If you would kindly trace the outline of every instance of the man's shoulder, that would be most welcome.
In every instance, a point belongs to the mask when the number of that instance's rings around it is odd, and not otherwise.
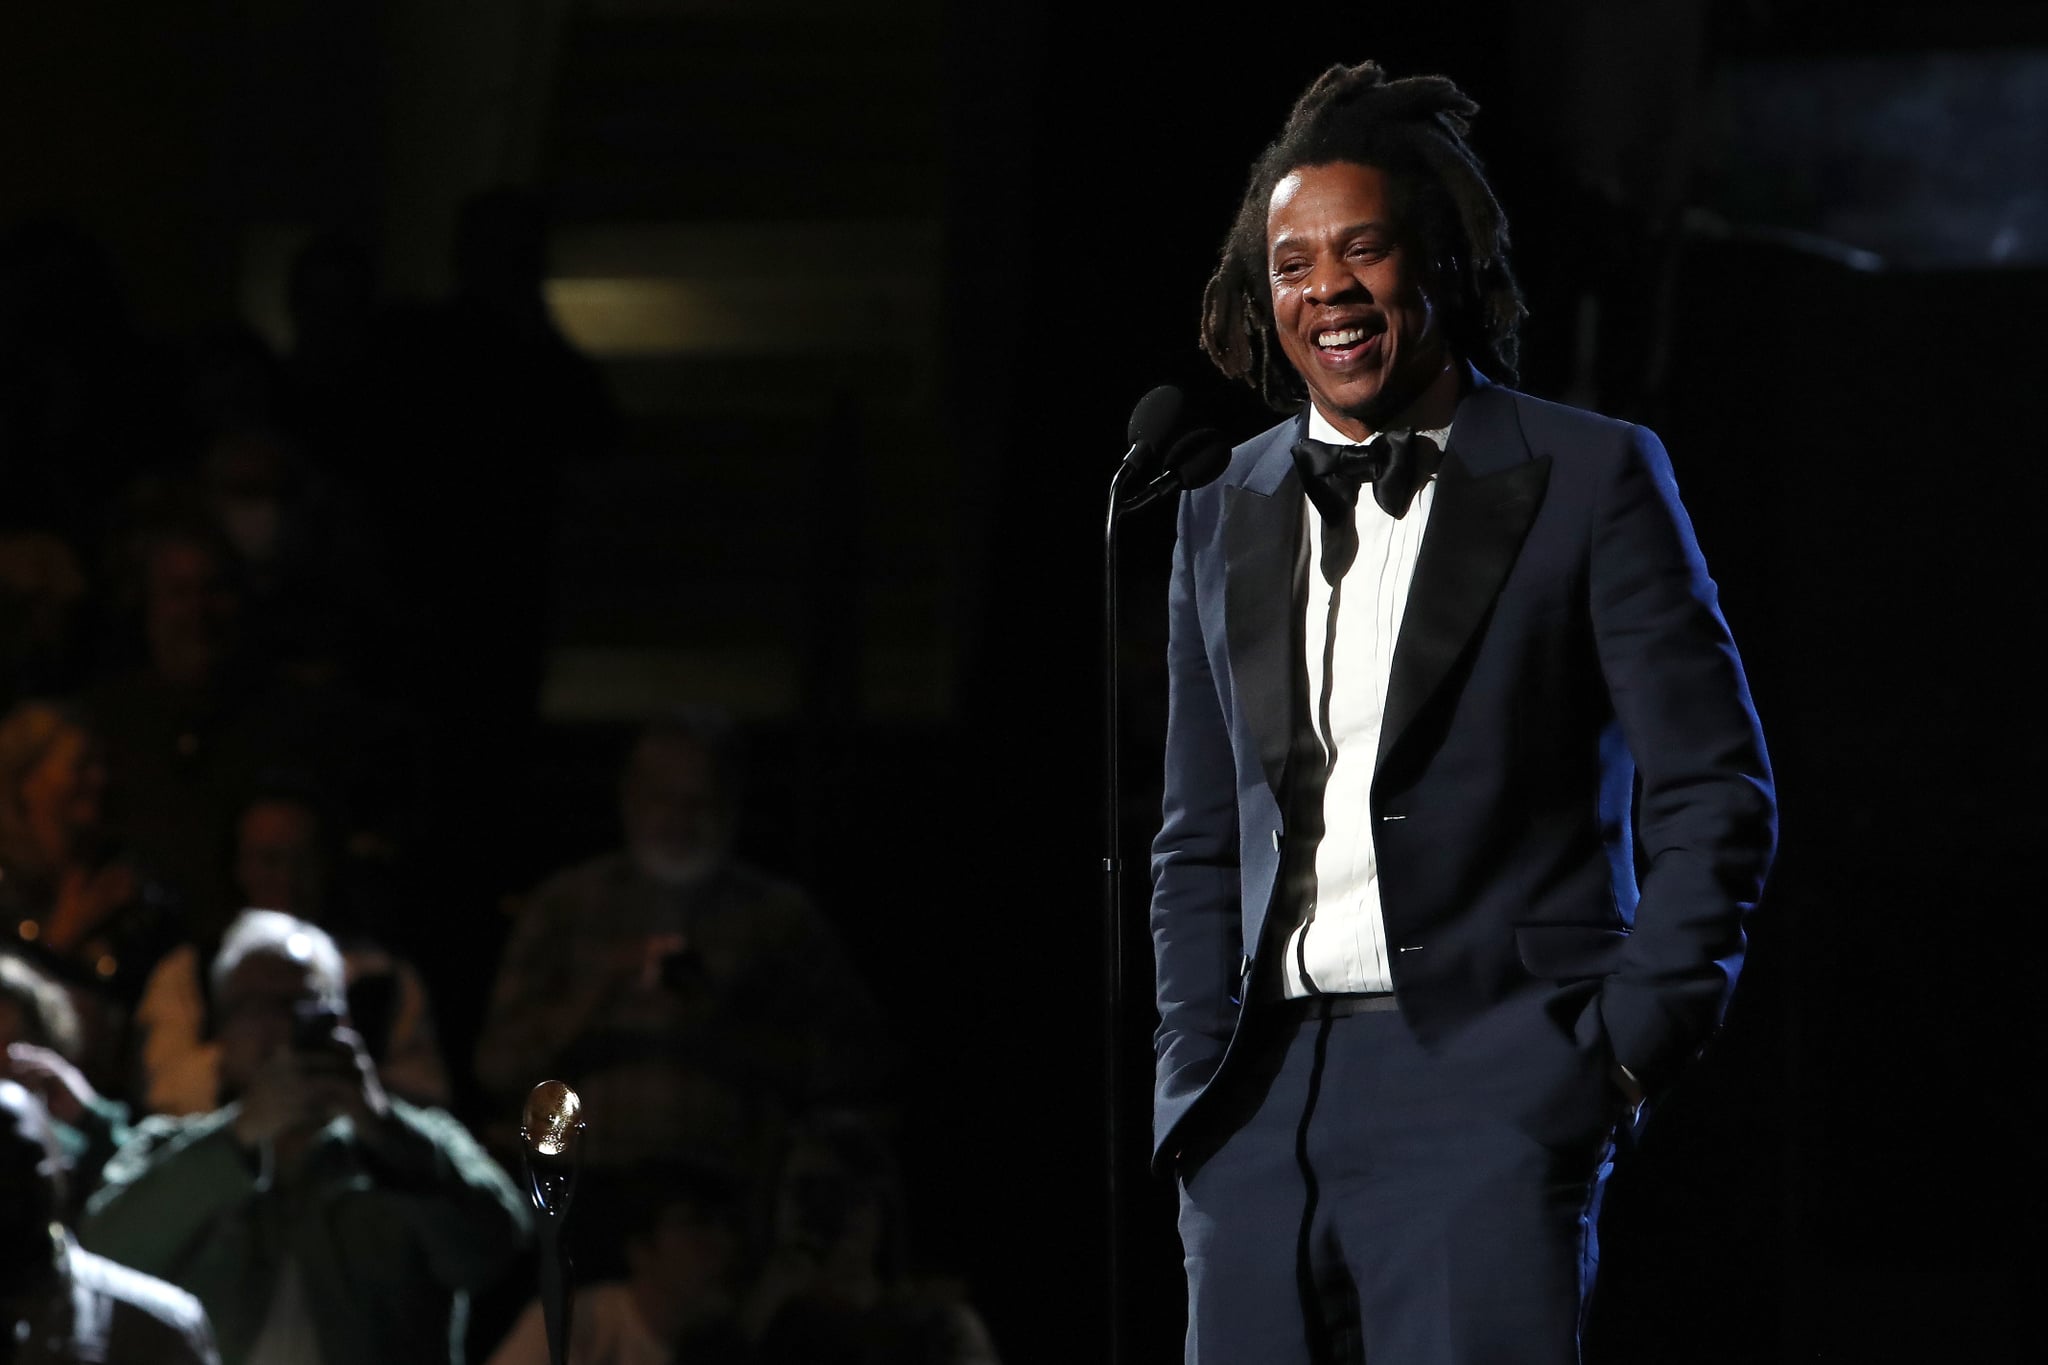
[[[129,1139],[123,1145],[123,1153],[158,1150],[185,1146],[225,1129],[232,1123],[238,1111],[234,1106],[223,1106],[217,1109],[190,1114],[150,1114],[131,1127]]]
[[[1596,446],[1618,447],[1629,443],[1642,428],[1627,421],[1551,399],[1542,398],[1500,383],[1484,383],[1465,400],[1478,405],[1476,411],[1458,413],[1461,420],[1510,418],[1529,445],[1540,454]],[[1233,447],[1230,463],[1210,489],[1242,485],[1253,479],[1255,472],[1273,456],[1276,448],[1289,448],[1304,429],[1301,413],[1290,414]],[[1451,439],[1455,446],[1458,434],[1454,426]]]
[[[136,1125],[106,1163],[82,1227],[95,1246],[100,1244],[96,1225],[100,1214],[138,1199],[143,1202],[194,1200],[203,1203],[228,1191],[252,1186],[258,1174],[231,1133],[240,1106],[230,1105],[211,1112],[192,1115],[150,1115]],[[154,1177],[175,1169],[177,1177],[160,1181]]]
[[[1276,445],[1291,447],[1295,439],[1305,431],[1302,414],[1298,412],[1284,417],[1274,424],[1233,447],[1231,459],[1224,472],[1215,482],[1220,486],[1242,485],[1251,478],[1254,470],[1268,457]]]
[[[714,919],[757,943],[798,941],[807,942],[833,934],[826,917],[806,891],[796,883],[735,859],[722,868],[710,895],[701,903],[699,914],[706,926]]]
[[[450,1159],[459,1161],[485,1157],[484,1151],[464,1124],[446,1109],[407,1101],[397,1096],[387,1096],[392,1116],[396,1121],[431,1143]],[[345,1143],[354,1144],[357,1140],[352,1132],[343,1129]]]
[[[1568,454],[1576,450],[1620,447],[1629,443],[1640,429],[1630,422],[1556,400],[1542,398],[1497,383],[1488,385],[1473,396],[1482,402],[1502,404],[1510,410],[1532,452],[1539,454]],[[1454,425],[1450,439],[1455,447],[1459,433]]]
[[[1284,472],[1270,463],[1276,449],[1288,450],[1302,429],[1302,414],[1296,413],[1236,445],[1222,474],[1211,482],[1184,495],[1184,531],[1206,526],[1213,531],[1227,489],[1250,488],[1257,492],[1270,494]]]

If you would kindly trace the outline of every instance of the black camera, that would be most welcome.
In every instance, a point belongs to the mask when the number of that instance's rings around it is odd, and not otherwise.
[[[298,1001],[294,1006],[291,1045],[294,1051],[314,1052],[327,1050],[333,1045],[336,1033],[342,1022],[341,1013],[325,1000]]]

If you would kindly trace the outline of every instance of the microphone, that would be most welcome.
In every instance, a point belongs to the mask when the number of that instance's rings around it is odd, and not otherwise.
[[[1126,1057],[1124,1007],[1126,945],[1130,937],[1121,901],[1121,865],[1118,688],[1118,525],[1122,513],[1175,489],[1202,485],[1217,477],[1229,460],[1229,447],[1215,431],[1204,429],[1171,439],[1186,416],[1184,395],[1172,385],[1161,385],[1146,393],[1134,409],[1127,428],[1129,450],[1109,482],[1103,537],[1103,861],[1103,984],[1105,1185],[1108,1209],[1109,1353],[1113,1365],[1127,1360],[1124,1342],[1129,1307],[1123,1264],[1127,1213],[1123,1172],[1128,1159],[1125,1123],[1131,1068]],[[1147,480],[1134,502],[1123,500],[1126,486]]]
[[[1103,1033],[1107,1059],[1104,1069],[1104,1187],[1108,1208],[1109,1355],[1113,1365],[1127,1360],[1124,1341],[1130,1304],[1123,1265],[1127,1216],[1124,1173],[1128,1160],[1125,1119],[1130,1091],[1124,1012],[1126,946],[1131,937],[1121,902],[1121,865],[1118,688],[1118,526],[1122,513],[1175,489],[1203,484],[1215,478],[1228,461],[1229,449],[1217,432],[1204,429],[1171,439],[1185,417],[1186,399],[1174,386],[1152,388],[1136,405],[1127,428],[1128,451],[1109,483],[1103,538],[1103,860]],[[1145,480],[1145,486],[1133,501],[1124,501],[1125,487]]]
[[[1231,449],[1226,439],[1213,428],[1197,428],[1175,440],[1165,455],[1163,471],[1118,509],[1121,514],[1131,512],[1167,495],[1202,487],[1217,478],[1229,464]]]
[[[563,1082],[552,1080],[539,1083],[529,1095],[519,1134],[526,1148],[532,1199],[537,1211],[550,1218],[566,1217],[573,1196],[580,1139],[585,1126],[578,1094]]]
[[[1160,385],[1147,392],[1136,405],[1127,425],[1128,450],[1121,469],[1134,473],[1165,447],[1168,439],[1181,422],[1185,408],[1185,397],[1174,385]]]

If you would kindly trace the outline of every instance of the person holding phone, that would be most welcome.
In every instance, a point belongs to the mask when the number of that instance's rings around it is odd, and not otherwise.
[[[342,958],[332,939],[315,925],[278,912],[249,910],[230,926],[212,968],[225,1106],[206,1115],[150,1118],[106,1167],[102,1189],[90,1203],[81,1237],[88,1246],[195,1293],[213,1317],[225,1365],[318,1361],[323,1365],[450,1361],[466,1315],[467,1296],[507,1268],[530,1232],[524,1201],[514,1186],[451,1115],[390,1096],[347,1013]]]

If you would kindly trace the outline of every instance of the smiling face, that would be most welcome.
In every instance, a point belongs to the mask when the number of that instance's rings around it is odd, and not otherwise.
[[[44,755],[22,780],[20,798],[29,827],[51,862],[65,862],[100,827],[107,776],[105,760],[100,744],[87,730],[68,724],[53,739]]]
[[[1455,375],[1439,315],[1425,291],[1419,255],[1396,218],[1392,187],[1381,169],[1348,161],[1296,168],[1276,184],[1267,217],[1267,260],[1275,329],[1283,353],[1304,382],[1316,407],[1339,429],[1357,441],[1394,424],[1423,400],[1455,396]],[[1432,401],[1430,414],[1412,413],[1416,427],[1447,424],[1449,403]]]

